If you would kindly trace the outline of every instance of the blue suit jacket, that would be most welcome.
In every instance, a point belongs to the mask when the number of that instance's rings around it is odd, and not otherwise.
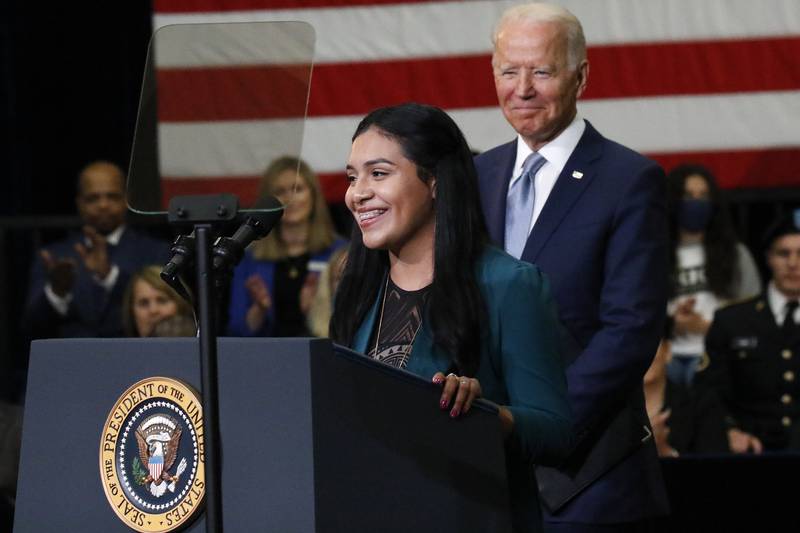
[[[545,520],[602,523],[630,521],[665,513],[668,507],[643,399],[642,379],[656,351],[661,332],[667,297],[667,239],[665,205],[665,181],[662,169],[654,162],[602,136],[587,122],[585,131],[554,187],[528,239],[521,259],[535,264],[550,278],[559,315],[566,330],[567,377],[570,400],[575,417],[576,446],[569,460],[558,469],[537,468],[540,488],[547,512]],[[483,153],[476,158],[483,208],[491,237],[496,244],[503,246],[507,189],[516,155],[516,140]]]
[[[540,531],[541,520],[535,484],[530,475],[530,461],[556,464],[571,446],[571,415],[567,398],[562,362],[558,352],[557,318],[548,283],[537,268],[515,259],[499,249],[488,246],[476,268],[477,279],[487,308],[488,323],[482,339],[480,366],[476,377],[480,382],[484,398],[508,407],[514,416],[515,426],[507,445],[510,484],[515,532]],[[450,357],[435,345],[428,324],[424,322],[414,341],[411,355],[406,370],[428,380],[437,372],[448,372],[452,363]],[[357,332],[351,348],[366,354],[368,343],[376,324],[383,296],[381,292]]]
[[[108,247],[110,262],[119,266],[119,276],[111,291],[107,291],[94,280],[92,274],[85,269],[80,258],[74,248],[75,244],[84,242],[83,233],[76,233],[63,240],[46,247],[55,258],[73,258],[77,264],[76,275],[72,293],[73,297],[66,316],[62,316],[54,309],[45,296],[44,287],[47,282],[46,274],[41,260],[38,256],[34,258],[30,278],[29,291],[23,317],[23,329],[29,338],[96,337],[123,337],[122,316],[122,297],[132,274],[144,266],[152,264],[164,264],[168,259],[169,246],[164,242],[153,239],[128,227],[122,234],[118,245]]]

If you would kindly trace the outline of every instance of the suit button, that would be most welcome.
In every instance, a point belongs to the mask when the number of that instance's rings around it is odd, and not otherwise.
[[[738,355],[739,359],[745,359],[747,356],[747,352],[743,350],[742,350],[738,352]]]
[[[790,418],[788,416],[784,416],[783,418],[782,416],[781,422],[784,427],[789,427],[791,424],[792,423]]]
[[[788,371],[784,372],[783,377],[785,381],[790,382],[794,381],[795,377],[794,372],[790,370],[786,370]]]
[[[789,404],[792,402],[792,398],[790,394],[783,394],[781,397],[781,402],[788,405]]]
[[[783,351],[782,349],[781,355],[783,359],[787,360],[791,359],[792,355],[793,355],[792,350],[788,349],[784,349]]]

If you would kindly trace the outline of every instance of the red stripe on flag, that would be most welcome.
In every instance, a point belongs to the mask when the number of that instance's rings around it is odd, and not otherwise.
[[[310,72],[309,66],[249,66],[217,69],[160,69],[157,74],[159,122],[184,121],[244,120],[262,118],[289,118],[304,117]]]
[[[375,108],[410,101],[416,101],[450,109],[493,106],[497,104],[489,55],[458,57],[343,64],[336,65],[326,64],[315,66],[308,115],[313,116],[362,115]]]
[[[180,195],[207,195],[225,193],[236,194],[240,200],[240,206],[245,208],[254,205],[258,195],[258,187],[261,175],[228,177],[224,176],[198,177],[164,177],[162,181],[162,207],[166,210],[169,198]],[[339,172],[318,174],[321,186],[327,202],[332,203],[342,202],[348,185],[344,172]]]
[[[658,154],[647,154],[668,171],[679,164],[690,162],[702,164],[710,168],[717,177],[721,187],[730,189],[743,188],[794,187],[800,186],[800,171],[796,170],[796,163],[800,158],[800,147],[795,148],[785,148],[715,152],[689,152]],[[239,176],[231,177],[165,178],[162,182],[162,192],[165,199],[176,195],[232,193],[239,196],[242,206],[253,205],[257,197],[260,176]],[[332,172],[318,174],[327,203],[342,203],[348,185],[343,172]]]
[[[287,9],[324,8],[335,8],[392,4],[403,4],[428,3],[432,0],[154,0],[153,5],[155,13],[185,13],[241,11]]]
[[[164,177],[161,182],[162,196],[162,208],[167,209],[169,198],[180,195],[210,195],[224,193],[231,193],[237,195],[240,201],[240,207],[245,208],[254,205],[258,197],[258,189],[261,178],[260,174],[255,176],[217,177],[197,177],[193,178],[187,177]]]
[[[590,48],[591,74],[584,99],[792,90],[800,87],[800,37],[729,42],[678,43]],[[308,116],[362,115],[377,107],[408,101],[418,101],[449,109],[495,106],[496,100],[489,55],[474,55],[423,59],[319,65],[314,67]],[[162,121],[195,121],[253,119],[296,116],[302,95],[302,76],[292,79],[277,68],[164,69],[158,72],[160,89],[167,98],[159,106]]]
[[[413,100],[449,108],[482,107],[496,105],[489,55],[468,57],[397,61],[374,63],[326,64],[314,66],[308,116],[361,115],[376,107]],[[304,66],[290,67],[274,66],[176,69],[162,69],[158,70],[159,102],[159,120],[180,122],[301,117],[304,110]]]
[[[667,172],[679,164],[691,162],[701,164],[707,167],[715,174],[721,187],[730,189],[741,188],[800,187],[800,171],[797,167],[797,162],[800,158],[800,147],[784,148],[714,152],[693,152],[658,154],[648,154],[648,156],[657,161]]]
[[[332,204],[343,202],[349,183],[346,178],[343,170],[342,172],[324,173],[318,174],[323,193],[327,202]]]
[[[608,98],[763,91],[776,91],[800,88],[800,37],[787,38],[738,40],[734,41],[679,42],[639,45],[620,45],[589,48],[588,55],[591,69],[585,98]]]

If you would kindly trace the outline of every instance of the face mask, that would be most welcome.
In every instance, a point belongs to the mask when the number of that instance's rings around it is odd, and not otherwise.
[[[681,228],[688,232],[697,233],[705,230],[709,222],[712,211],[712,206],[710,201],[702,199],[683,199],[680,205],[678,215],[678,223]]]

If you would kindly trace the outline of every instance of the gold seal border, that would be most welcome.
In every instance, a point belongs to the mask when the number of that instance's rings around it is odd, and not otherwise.
[[[142,533],[164,533],[174,531],[188,524],[202,506],[205,494],[204,455],[204,433],[201,402],[198,394],[192,386],[174,378],[154,376],[139,381],[128,388],[118,399],[105,421],[100,438],[99,462],[101,483],[110,506],[120,520],[129,527]],[[123,430],[122,424],[127,416],[143,402],[162,398],[180,406],[193,426],[198,447],[198,464],[193,485],[183,499],[167,512],[161,513],[149,513],[140,510],[127,497],[116,471],[116,457],[119,444],[117,438]],[[193,403],[194,411],[189,411]]]

